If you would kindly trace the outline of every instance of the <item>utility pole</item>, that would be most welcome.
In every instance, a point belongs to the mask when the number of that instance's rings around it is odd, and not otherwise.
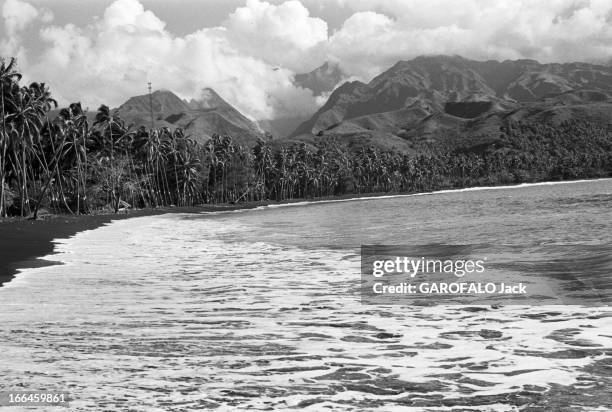
[[[152,84],[149,80],[148,84],[149,98],[150,110],[151,130],[153,130],[154,126],[153,112],[152,101]]]

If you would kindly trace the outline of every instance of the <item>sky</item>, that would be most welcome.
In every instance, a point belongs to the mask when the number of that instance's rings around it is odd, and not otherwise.
[[[103,103],[114,108],[132,96],[146,94],[149,80],[155,89],[169,89],[185,99],[196,98],[204,87],[212,87],[226,100],[252,119],[260,120],[313,113],[325,100],[294,84],[293,75],[310,71],[327,61],[337,63],[349,77],[367,82],[399,60],[407,60],[423,54],[455,54],[478,60],[531,58],[544,62],[610,62],[612,58],[612,0],[241,0],[0,0],[0,57],[16,57],[25,82],[45,82],[61,105],[77,101],[93,110]]]

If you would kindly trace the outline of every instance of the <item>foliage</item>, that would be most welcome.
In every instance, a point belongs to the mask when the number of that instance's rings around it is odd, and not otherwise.
[[[27,87],[20,85],[21,75],[15,71],[15,60],[0,63],[0,214],[36,215],[40,207],[62,212],[81,213],[107,208],[116,212],[123,207],[185,206],[206,203],[228,203],[322,197],[338,195],[383,192],[419,192],[461,187],[608,176],[612,173],[612,134],[608,128],[583,121],[570,121],[557,126],[506,121],[498,137],[479,139],[489,143],[470,146],[459,144],[442,146],[434,143],[424,143],[411,155],[369,147],[351,151],[342,141],[326,137],[309,144],[278,145],[262,138],[251,148],[236,145],[229,136],[214,135],[204,145],[198,144],[180,129],[131,129],[104,104],[97,111],[94,122],[90,124],[79,103],[73,103],[52,120],[48,111],[57,105],[44,84],[34,83]]]

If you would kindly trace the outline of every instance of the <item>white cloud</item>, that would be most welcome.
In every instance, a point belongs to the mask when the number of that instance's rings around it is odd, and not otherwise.
[[[117,0],[106,9],[102,17],[87,27],[81,28],[72,25],[43,27],[39,33],[48,46],[36,62],[32,62],[27,71],[28,79],[45,79],[62,103],[79,100],[94,110],[100,104],[119,105],[131,96],[145,94],[147,81],[152,80],[155,89],[170,89],[185,98],[197,97],[203,87],[212,87],[224,98],[248,116],[260,119],[315,111],[316,101],[311,92],[294,86],[291,80],[294,72],[286,69],[275,70],[275,66],[258,57],[240,51],[225,27],[203,29],[182,37],[176,36],[165,29],[165,23],[135,0]],[[268,7],[267,3],[250,2],[256,13],[260,13],[262,5]],[[292,11],[295,5],[279,13]]]
[[[24,28],[38,18],[39,14],[37,9],[28,3],[20,0],[6,0],[2,7],[2,16],[4,20],[6,30],[8,35],[13,35]]]
[[[130,33],[147,31],[158,32],[164,32],[165,23],[158,18],[151,11],[145,10],[142,4],[137,0],[118,0],[113,3],[105,10],[103,21],[104,29],[109,30],[115,29],[124,30]]]
[[[39,10],[27,2],[20,0],[5,0],[1,10],[2,24],[4,27],[4,39],[0,39],[0,54],[7,56],[10,55],[18,58],[22,61],[26,60],[26,49],[21,45],[22,39],[22,32],[38,20],[43,23],[47,23],[53,20],[53,15],[50,10],[44,9]]]
[[[312,48],[327,40],[327,24],[323,19],[311,17],[308,9],[296,0],[289,0],[277,6],[264,1],[254,0],[247,0],[245,6],[236,9],[223,24],[235,40],[246,48],[254,46],[259,53],[264,45],[274,53],[274,58],[281,58],[284,53],[296,51],[303,52]],[[275,46],[280,46],[285,48],[275,50]]]
[[[545,62],[608,60],[612,55],[612,3],[608,0],[555,0],[544,2],[525,0],[492,1],[486,0],[464,0],[460,1],[440,0],[335,0],[341,5],[352,8],[355,12],[329,40],[329,51],[352,72],[369,78],[382,68],[390,66],[398,60],[412,58],[422,54],[457,54],[476,59],[505,59],[532,58]]]
[[[247,0],[213,27],[205,27],[186,35],[176,35],[158,15],[144,7],[139,0],[115,0],[100,16],[80,25],[51,25],[49,12],[32,6],[23,0],[5,0],[1,14],[8,40],[0,41],[0,53],[18,55],[21,67],[28,79],[46,81],[63,103],[80,100],[93,109],[102,102],[117,106],[129,97],[146,92],[146,81],[151,80],[156,88],[167,88],[186,98],[196,97],[202,87],[212,87],[245,114],[258,119],[313,112],[319,103],[309,91],[295,87],[291,81],[294,74],[309,71],[328,60],[337,62],[351,75],[367,80],[401,59],[406,60],[422,54],[457,54],[476,59],[505,59],[532,58],[544,61],[609,60],[612,56],[612,3],[608,0],[551,0],[543,3],[530,0],[288,0]],[[32,32],[34,26],[42,43],[32,52],[20,33]],[[325,12],[332,21],[342,14],[344,23],[331,34],[325,19]]]
[[[328,37],[328,30],[327,23],[322,19],[311,17],[308,9],[296,0],[289,0],[277,6],[264,1],[254,0],[247,0],[245,6],[237,8],[222,25],[227,29],[227,35],[235,47],[243,53],[263,59],[271,64],[295,70],[313,69],[324,61],[323,48]]]

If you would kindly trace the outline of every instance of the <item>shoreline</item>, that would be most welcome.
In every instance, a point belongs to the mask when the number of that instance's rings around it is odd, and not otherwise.
[[[273,208],[293,206],[304,206],[314,204],[360,201],[421,196],[478,191],[491,190],[500,190],[517,189],[541,186],[548,186],[564,184],[581,183],[604,181],[608,180],[612,181],[612,177],[604,177],[600,178],[572,180],[548,181],[528,183],[521,183],[513,185],[485,186],[477,186],[453,189],[444,189],[428,192],[402,193],[389,192],[381,193],[365,193],[364,196],[357,197],[345,196],[334,196],[330,198],[321,198],[314,200],[297,199],[292,201],[288,201],[262,205],[258,207],[266,207]]]
[[[0,288],[6,283],[11,281],[20,269],[40,267],[55,264],[40,258],[53,253],[55,245],[54,240],[72,237],[80,232],[98,228],[114,221],[137,217],[150,216],[172,213],[195,213],[227,211],[254,208],[258,205],[211,205],[187,207],[164,207],[153,209],[144,209],[132,210],[127,213],[82,215],[51,215],[43,219],[38,220],[14,219],[0,220]]]
[[[95,229],[116,220],[173,213],[216,213],[231,212],[255,209],[301,206],[316,204],[417,196],[484,190],[518,189],[535,186],[578,183],[612,180],[612,178],[588,179],[526,183],[513,185],[495,186],[481,186],[453,189],[446,189],[430,192],[408,193],[368,193],[357,197],[353,194],[326,198],[308,199],[297,199],[280,202],[257,202],[234,204],[207,205],[187,207],[165,207],[153,209],[140,209],[118,214],[70,215],[52,215],[47,218],[39,220],[9,219],[0,221],[0,288],[13,279],[20,269],[40,267],[54,264],[40,258],[54,252],[54,240],[71,237],[80,232]]]

